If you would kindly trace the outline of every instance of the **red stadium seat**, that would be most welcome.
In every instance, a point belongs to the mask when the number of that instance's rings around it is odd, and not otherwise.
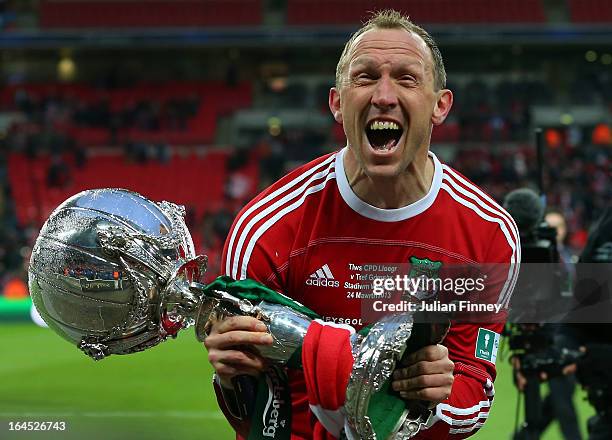
[[[102,128],[80,127],[75,127],[71,132],[77,144],[84,147],[99,146],[110,145],[110,133],[108,129]]]
[[[572,21],[578,23],[612,23],[612,3],[608,0],[568,0],[568,4],[570,11],[570,16]]]
[[[226,167],[229,151],[207,151],[190,154],[186,157],[174,154],[169,162],[164,164],[154,161],[143,163],[128,162],[120,154],[94,154],[83,168],[73,168],[71,182],[66,188],[48,188],[46,178],[50,160],[47,156],[28,161],[23,155],[14,153],[9,156],[9,180],[14,193],[18,220],[22,225],[33,224],[40,226],[54,208],[69,196],[86,189],[110,187],[124,188],[136,191],[154,200],[167,200],[192,207],[198,216],[209,210],[213,210],[221,206],[224,198],[224,186],[227,178]],[[249,191],[254,194],[258,180],[258,164],[253,161],[241,171],[248,176],[253,186]]]
[[[40,26],[44,28],[119,28],[138,27],[142,28],[157,27],[243,26],[260,25],[262,20],[262,0],[191,0],[171,1],[131,0],[119,2],[115,1],[55,0],[40,0]]]
[[[160,127],[156,130],[146,130],[133,127],[127,127],[119,130],[117,141],[121,143],[131,140],[145,142],[185,145],[212,144],[215,137],[217,119],[222,116],[226,116],[239,109],[250,107],[252,102],[252,84],[247,82],[231,86],[219,81],[193,82],[141,83],[127,89],[99,90],[84,84],[32,83],[7,86],[0,93],[0,106],[10,111],[15,110],[18,93],[23,92],[40,100],[53,96],[60,98],[68,98],[81,104],[108,103],[108,109],[111,114],[119,114],[128,111],[141,102],[152,103],[161,107]],[[75,122],[55,126],[57,131],[74,139],[79,147],[108,146],[112,142],[111,130],[107,127],[78,126]],[[171,102],[184,99],[200,101],[199,107],[194,115],[184,123],[184,127],[166,125],[163,116]]]
[[[287,23],[294,25],[326,25],[339,24],[354,25],[360,23],[372,11],[387,8],[397,9],[408,15],[417,23],[512,23],[517,22],[536,23],[545,21],[544,10],[540,0],[500,0],[496,2],[491,2],[487,0],[378,0],[374,1],[354,0],[288,0],[287,9]]]

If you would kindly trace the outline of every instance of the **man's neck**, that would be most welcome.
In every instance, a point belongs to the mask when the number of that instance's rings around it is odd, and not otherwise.
[[[366,174],[349,148],[344,156],[344,166],[347,179],[352,190],[364,202],[381,209],[395,209],[407,206],[423,198],[429,191],[432,184],[435,168],[432,158],[426,152],[417,155],[404,172],[397,176],[391,177],[371,177]]]

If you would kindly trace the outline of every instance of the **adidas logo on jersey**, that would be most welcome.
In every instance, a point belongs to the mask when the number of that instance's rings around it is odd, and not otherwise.
[[[310,275],[305,284],[311,286],[330,287],[339,287],[339,281],[335,280],[335,279],[328,265],[324,264],[323,266]]]

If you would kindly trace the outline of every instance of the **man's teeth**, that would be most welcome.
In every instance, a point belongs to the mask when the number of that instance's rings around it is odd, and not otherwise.
[[[394,122],[390,121],[374,121],[370,124],[369,129],[374,130],[380,130],[389,129],[398,130],[400,129],[399,125]]]

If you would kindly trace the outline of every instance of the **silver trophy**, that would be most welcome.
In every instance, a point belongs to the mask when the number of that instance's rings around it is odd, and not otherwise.
[[[154,346],[197,322],[196,333],[200,341],[205,338],[206,326],[212,316],[243,314],[258,317],[268,324],[276,341],[263,355],[276,362],[285,362],[300,344],[310,320],[297,313],[287,314],[284,307],[266,303],[255,305],[222,291],[203,292],[205,286],[199,282],[206,268],[207,257],[195,255],[192,239],[184,221],[184,208],[169,202],[155,203],[136,193],[120,189],[86,190],[68,199],[53,212],[41,230],[34,247],[29,267],[29,287],[34,304],[48,326],[94,359],[99,360],[109,355],[134,353]]]
[[[68,199],[53,212],[42,228],[33,250],[29,268],[29,286],[34,305],[49,327],[94,359],[99,360],[112,354],[129,354],[150,348],[171,337],[175,337],[181,329],[195,325],[197,339],[204,340],[212,321],[231,315],[246,315],[256,317],[264,322],[273,338],[273,345],[258,350],[269,362],[282,365],[300,348],[311,321],[309,317],[289,307],[264,301],[254,304],[222,290],[208,290],[201,280],[206,269],[207,257],[196,255],[191,237],[184,220],[184,208],[169,202],[154,202],[134,192],[120,189],[86,190]],[[346,406],[350,430],[361,439],[377,439],[368,415],[369,399],[390,377],[401,358],[413,333],[413,318],[411,314],[385,316],[374,325],[367,336],[354,335],[352,342],[355,362],[348,389]],[[411,417],[407,409],[398,422],[391,438],[401,439],[413,437],[426,421],[426,416]],[[447,327],[432,325],[426,343],[441,342]]]

